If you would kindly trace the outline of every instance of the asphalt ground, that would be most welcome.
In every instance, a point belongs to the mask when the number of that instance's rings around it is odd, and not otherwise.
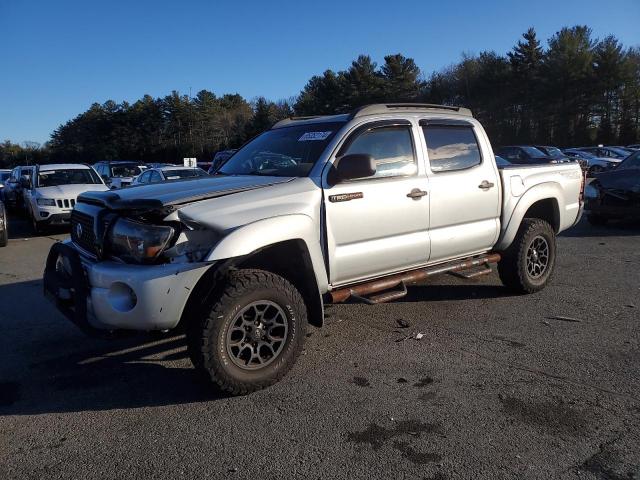
[[[41,276],[49,245],[67,235],[61,232],[32,237],[25,221],[12,220],[10,245],[0,252],[0,479],[179,478],[285,479],[292,478],[409,478],[430,479],[571,478],[620,480],[640,477],[640,226],[629,225],[595,228],[584,223],[560,236],[556,276],[546,290],[530,296],[509,296],[495,274],[471,281],[444,275],[411,290],[404,300],[375,306],[351,304],[328,307],[326,327],[309,329],[304,353],[284,381],[266,390],[243,397],[225,397],[200,380],[188,360],[183,336],[142,334],[115,340],[87,339],[43,298]]]

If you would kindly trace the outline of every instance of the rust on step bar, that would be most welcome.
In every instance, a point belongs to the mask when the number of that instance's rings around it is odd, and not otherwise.
[[[418,269],[396,274],[374,281],[337,289],[330,292],[331,299],[333,303],[337,303],[344,302],[352,296],[359,297],[363,297],[370,294],[390,289],[403,283],[408,284],[416,283],[437,274],[443,273],[456,272],[491,263],[497,263],[501,258],[500,254],[496,253],[491,253],[460,261],[456,261]]]

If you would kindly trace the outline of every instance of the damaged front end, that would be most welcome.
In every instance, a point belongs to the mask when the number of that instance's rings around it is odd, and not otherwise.
[[[589,185],[589,190],[586,194],[586,209],[593,218],[610,219],[640,220],[640,175],[636,173],[634,182],[633,176],[608,178],[603,175],[600,176]]]

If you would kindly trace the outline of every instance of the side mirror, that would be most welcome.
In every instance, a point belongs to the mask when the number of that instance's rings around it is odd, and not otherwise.
[[[23,188],[30,189],[31,187],[31,182],[29,178],[25,176],[22,176],[19,182],[21,187]]]
[[[368,154],[349,154],[338,158],[334,164],[335,173],[334,174],[334,183],[340,183],[338,182],[370,177],[376,174],[376,164],[374,158]]]

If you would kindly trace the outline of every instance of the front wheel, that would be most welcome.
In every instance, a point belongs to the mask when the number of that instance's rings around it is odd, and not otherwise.
[[[221,390],[236,395],[244,395],[276,383],[289,371],[302,351],[307,323],[307,313],[304,301],[294,286],[284,278],[267,271],[246,269],[231,272],[227,277],[223,288],[197,318],[190,319],[187,328],[187,336],[189,353],[194,366],[205,373]]]
[[[534,293],[544,288],[549,282],[553,274],[556,256],[556,239],[554,230],[548,222],[540,219],[524,219],[513,242],[503,254],[502,258],[498,264],[499,275],[504,285],[511,290],[517,293]]]

